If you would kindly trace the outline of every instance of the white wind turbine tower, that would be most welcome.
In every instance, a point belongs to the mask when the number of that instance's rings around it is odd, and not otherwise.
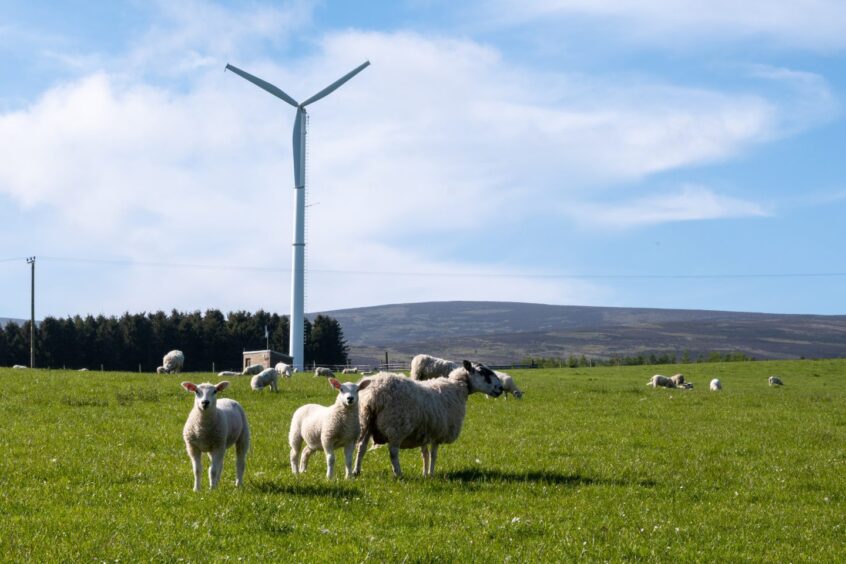
[[[369,65],[368,60],[356,68],[308,99],[300,103],[277,87],[227,63],[226,68],[296,108],[297,112],[293,132],[293,148],[295,209],[294,222],[292,272],[292,284],[289,353],[293,358],[294,367],[302,371],[304,362],[304,258],[305,188],[306,106],[327,96]]]

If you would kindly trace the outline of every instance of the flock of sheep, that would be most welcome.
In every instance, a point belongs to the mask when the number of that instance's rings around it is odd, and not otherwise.
[[[315,376],[328,376],[329,383],[338,392],[333,405],[305,404],[293,413],[289,431],[290,463],[293,474],[306,471],[309,458],[316,450],[325,452],[328,479],[334,477],[335,449],[344,448],[346,478],[358,476],[371,439],[376,446],[387,444],[394,475],[402,476],[399,459],[399,449],[421,448],[424,476],[434,475],[439,445],[453,443],[461,433],[468,395],[479,392],[495,398],[507,391],[519,400],[523,394],[508,374],[494,371],[482,364],[468,361],[457,363],[419,354],[412,363],[411,377],[385,372],[365,376],[357,383],[341,383],[329,369],[315,369]],[[212,462],[209,471],[210,488],[219,483],[225,451],[235,444],[237,453],[236,486],[241,485],[250,443],[250,431],[245,412],[237,401],[216,396],[230,384],[223,380],[219,384],[183,382],[182,387],[195,395],[194,405],[183,428],[183,438],[194,470],[194,491],[199,490],[202,470],[201,453],[207,453]],[[254,391],[269,387],[275,391],[279,375],[290,377],[293,372],[289,366],[279,362],[274,368],[248,367],[243,374],[252,374],[251,386]],[[357,455],[353,467],[353,454],[357,445]],[[356,369],[346,369],[346,373],[357,373]]]
[[[666,388],[693,389],[693,384],[685,381],[683,374],[676,374],[669,377],[658,374],[654,374],[645,385],[655,388],[661,387]],[[722,390],[722,384],[719,379],[715,378],[710,381],[709,386],[710,391],[718,391]],[[768,376],[768,384],[771,386],[782,386],[784,382],[777,376]]]

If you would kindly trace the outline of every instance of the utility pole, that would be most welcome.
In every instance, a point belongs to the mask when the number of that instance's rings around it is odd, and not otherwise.
[[[26,258],[27,263],[31,265],[31,316],[30,339],[30,369],[35,367],[34,359],[35,357],[35,266],[36,256]]]

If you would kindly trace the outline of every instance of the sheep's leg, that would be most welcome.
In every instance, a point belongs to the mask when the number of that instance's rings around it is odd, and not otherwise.
[[[235,484],[237,488],[243,485],[243,477],[246,466],[246,457],[249,446],[248,439],[247,441],[243,435],[236,444],[236,479]]]
[[[431,449],[430,459],[429,472],[429,476],[433,476],[434,474],[435,467],[437,456],[439,445],[437,444],[432,444]]]
[[[353,454],[356,442],[352,441],[344,445],[345,469],[345,479],[349,479],[351,475],[352,471],[352,464]]]
[[[274,392],[278,392],[278,384],[275,380],[271,382],[271,390]]]
[[[399,478],[402,474],[400,466],[399,455],[400,447],[393,444],[389,446],[389,450],[390,458],[393,469],[394,475]]]
[[[423,465],[423,476],[426,476],[428,474],[429,462],[430,459],[428,445],[421,446],[421,450]]]
[[[314,451],[307,443],[303,449],[300,461],[300,472],[302,473],[306,472],[309,458]]]
[[[364,430],[361,435],[358,444],[358,448],[355,465],[353,472],[353,476],[357,476],[360,475],[362,463],[370,438],[370,431]]]
[[[334,449],[331,448],[325,449],[325,453],[327,469],[327,479],[332,479],[334,474],[334,466],[335,460]]]
[[[210,453],[211,463],[209,470],[210,489],[216,488],[219,482],[222,473],[225,451],[226,450],[222,448]]]
[[[303,440],[301,436],[297,435],[291,443],[290,460],[291,468],[294,475],[298,474],[299,470],[298,462],[300,455],[300,451],[302,447]]]
[[[187,451],[192,463],[194,478],[194,484],[193,491],[200,491],[201,486],[202,466],[202,455],[199,449],[188,446]]]

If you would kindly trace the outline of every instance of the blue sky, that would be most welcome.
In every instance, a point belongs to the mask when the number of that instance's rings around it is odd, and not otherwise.
[[[310,107],[308,180],[307,311],[429,300],[501,300],[562,304],[832,314],[846,314],[843,219],[846,215],[844,96],[846,92],[846,4],[840,1],[614,0],[327,2],[33,2],[5,0],[0,10],[0,317],[29,317],[29,269],[23,257],[37,255],[37,316],[204,309],[289,311],[292,216],[291,133],[294,109],[223,69],[228,62],[278,85],[295,99],[309,96],[367,59],[372,65],[336,92]]]

